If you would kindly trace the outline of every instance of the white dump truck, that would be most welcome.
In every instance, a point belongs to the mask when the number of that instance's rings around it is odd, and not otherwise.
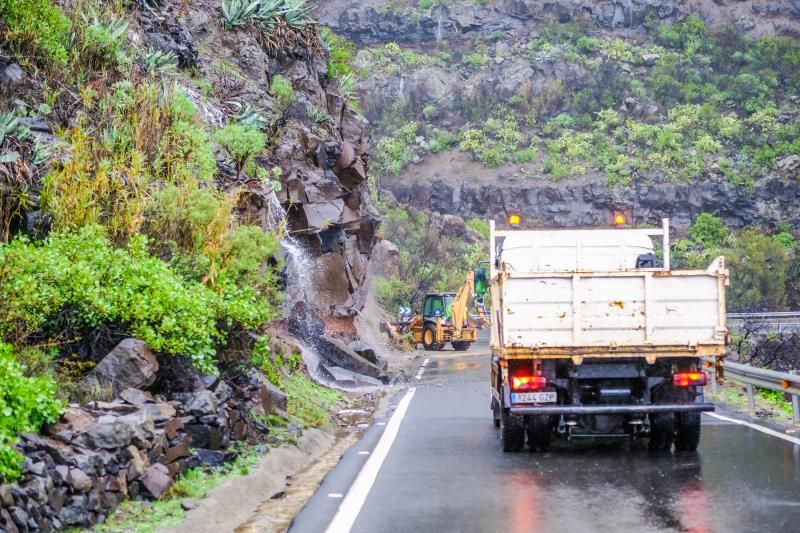
[[[669,225],[666,219],[661,229],[513,230],[498,231],[490,222],[490,292],[491,298],[492,408],[495,425],[500,427],[504,451],[519,451],[527,443],[532,450],[546,450],[553,438],[620,436],[649,438],[649,448],[659,451],[697,449],[700,436],[700,412],[715,409],[702,396],[707,377],[703,369],[703,357],[718,362],[725,355],[728,338],[726,323],[726,291],[728,276],[723,257],[716,258],[706,270],[670,270]],[[659,255],[653,237],[662,246]]]

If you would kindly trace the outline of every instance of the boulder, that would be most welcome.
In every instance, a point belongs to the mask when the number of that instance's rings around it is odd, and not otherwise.
[[[360,341],[354,341],[349,344],[349,347],[359,355],[369,361],[375,364],[379,364],[375,350],[365,343]]]
[[[379,387],[384,384],[378,379],[354,372],[337,366],[331,365],[320,364],[319,370],[329,379],[336,382],[337,385],[348,387],[359,387],[374,386]]]
[[[202,416],[212,414],[216,414],[217,410],[216,400],[213,393],[207,390],[203,390],[188,396],[190,397],[185,401],[184,411],[195,416]]]
[[[330,338],[322,335],[314,345],[321,357],[334,366],[338,366],[348,370],[376,378],[381,374],[380,368],[375,364],[362,357],[341,340]]]
[[[153,418],[146,411],[139,411],[126,415],[117,417],[110,415],[105,415],[99,418],[92,428],[88,431],[88,435],[95,447],[103,449],[114,449],[127,446],[134,441],[138,444],[146,444],[149,439],[153,437],[155,430]]]
[[[155,498],[159,498],[168,490],[172,483],[172,479],[166,466],[160,463],[149,466],[142,477],[141,482],[145,489]]]
[[[372,251],[372,257],[370,263],[373,273],[382,277],[390,277],[399,275],[399,250],[390,240],[379,240],[374,247]]]
[[[303,204],[303,210],[306,216],[308,227],[311,229],[322,229],[326,228],[330,225],[338,223],[341,217],[344,205],[344,201],[340,199],[337,200],[323,201],[311,204]]]
[[[107,355],[100,362],[84,379],[84,384],[91,389],[110,388],[113,394],[117,395],[127,388],[143,388],[152,384],[155,380],[159,367],[156,357],[145,343],[136,339],[129,338],[122,341]]]
[[[347,274],[345,257],[337,253],[328,253],[319,256],[315,260],[313,269],[311,273],[311,285],[317,307],[325,311],[333,306],[346,304],[350,299],[351,289]]]
[[[155,403],[155,398],[150,394],[135,388],[127,388],[120,393],[119,397],[128,403],[135,406],[140,407],[145,404],[150,403]]]
[[[67,482],[75,492],[88,492],[93,487],[92,479],[82,471],[76,468],[71,468],[67,476]]]

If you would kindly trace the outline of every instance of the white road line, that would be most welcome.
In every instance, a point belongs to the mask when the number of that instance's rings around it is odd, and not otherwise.
[[[426,358],[419,369],[417,374],[416,374],[415,378],[417,381],[421,380],[423,374],[426,368],[426,367],[430,360],[430,358]]]
[[[359,451],[358,454],[361,455],[368,455],[371,453],[368,451]]]
[[[346,533],[350,531],[373,485],[381,467],[398,433],[400,425],[416,390],[415,388],[410,388],[399,403],[397,409],[391,418],[373,452],[365,463],[340,505],[335,516],[326,530],[326,533]]]
[[[328,496],[330,498],[343,498],[343,494],[339,493],[329,493]]]
[[[728,417],[711,412],[705,412],[706,415],[728,422],[749,427],[756,430],[772,436],[780,438],[796,445],[800,445],[800,439],[792,437],[766,427],[740,420]]]
[[[380,426],[386,426],[386,422],[377,422],[377,425]]]

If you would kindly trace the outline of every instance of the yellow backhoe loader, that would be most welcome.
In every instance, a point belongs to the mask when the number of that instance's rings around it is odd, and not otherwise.
[[[426,350],[442,350],[447,343],[452,344],[454,350],[459,351],[468,350],[471,344],[477,340],[477,329],[468,326],[467,319],[468,305],[476,290],[475,272],[468,272],[464,283],[457,292],[433,293],[426,294],[422,314],[416,313],[409,328],[413,336],[414,343],[422,343]],[[478,277],[484,276],[482,269]]]

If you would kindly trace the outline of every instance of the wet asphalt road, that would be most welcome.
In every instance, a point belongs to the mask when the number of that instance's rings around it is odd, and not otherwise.
[[[743,426],[720,421],[704,415],[701,445],[697,453],[651,454],[643,441],[598,440],[560,441],[547,453],[502,453],[497,430],[492,426],[488,386],[489,364],[488,348],[484,342],[465,355],[445,352],[433,353],[399,428],[398,434],[355,520],[352,532],[467,532],[714,531],[800,532],[800,446]],[[363,439],[346,454],[292,524],[291,532],[324,532],[357,475],[378,440],[387,420],[379,418]]]

